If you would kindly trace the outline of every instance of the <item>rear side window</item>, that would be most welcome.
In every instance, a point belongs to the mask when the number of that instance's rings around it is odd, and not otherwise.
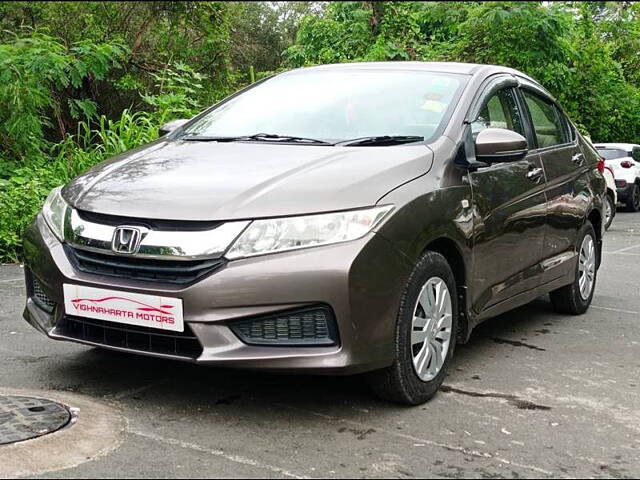
[[[561,123],[563,127],[563,137],[566,143],[571,142],[575,140],[575,134],[574,129],[571,123],[565,114],[555,105],[556,112],[560,119]]]
[[[631,157],[632,155],[633,160],[637,162],[640,162],[640,147],[633,147]]]
[[[553,103],[524,89],[523,94],[530,113],[539,148],[543,148],[568,143],[570,139],[568,128],[564,123]]]
[[[524,131],[522,117],[515,99],[513,90],[509,88],[500,90],[493,94],[485,103],[476,119],[472,124],[472,132],[474,136],[481,131],[487,128],[500,128],[514,131],[524,136]]]

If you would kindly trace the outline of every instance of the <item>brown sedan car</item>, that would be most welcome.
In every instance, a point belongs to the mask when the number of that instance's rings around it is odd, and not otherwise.
[[[602,243],[602,214],[605,186],[600,159],[548,92],[528,76],[505,67],[449,63],[398,62],[345,64],[306,68],[275,75],[242,90],[190,120],[170,122],[159,140],[106,161],[51,194],[43,209],[25,233],[24,248],[27,294],[25,319],[49,337],[118,350],[205,364],[282,371],[340,374],[366,373],[374,390],[387,399],[416,405],[430,398],[442,382],[457,343],[466,342],[477,323],[549,293],[556,310],[577,315],[587,310],[593,296]]]

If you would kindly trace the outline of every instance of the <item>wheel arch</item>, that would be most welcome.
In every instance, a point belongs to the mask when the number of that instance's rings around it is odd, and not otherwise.
[[[470,331],[468,315],[467,296],[468,280],[467,265],[461,248],[455,241],[448,237],[444,236],[430,240],[423,251],[433,251],[442,255],[447,261],[453,273],[456,284],[456,291],[458,302],[458,310],[459,316],[457,338],[458,343],[466,343],[470,335]]]
[[[600,266],[602,257],[603,218],[602,214],[597,208],[593,208],[589,213],[586,220],[590,221],[594,228],[596,236],[596,240],[598,247],[598,256],[597,263],[598,267]]]

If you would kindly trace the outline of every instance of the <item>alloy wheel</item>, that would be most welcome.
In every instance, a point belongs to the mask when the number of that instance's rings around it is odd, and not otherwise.
[[[591,294],[595,280],[596,253],[595,244],[591,235],[586,235],[583,240],[580,250],[579,263],[579,284],[580,294],[583,300],[587,300]]]
[[[421,290],[414,308],[411,332],[411,345],[414,370],[421,380],[427,382],[436,377],[441,370],[448,353],[452,331],[452,303],[449,290],[444,280],[437,277],[432,277],[425,284]]]

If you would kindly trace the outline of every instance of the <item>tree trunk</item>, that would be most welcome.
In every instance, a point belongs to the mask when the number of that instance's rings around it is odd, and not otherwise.
[[[370,20],[370,24],[373,34],[377,36],[380,31],[380,24],[384,15],[385,2],[380,1],[370,1],[364,3],[371,8],[372,12]]]

